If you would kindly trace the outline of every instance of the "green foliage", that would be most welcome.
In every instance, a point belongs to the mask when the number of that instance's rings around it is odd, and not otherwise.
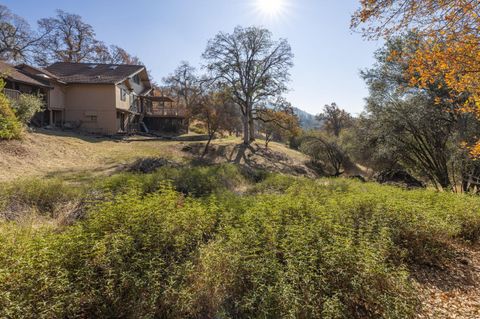
[[[163,167],[152,174],[145,175],[141,174],[125,173],[114,176],[106,181],[102,181],[102,185],[107,189],[115,193],[121,192],[122,193],[127,192],[133,188],[139,189],[143,194],[154,192],[166,181],[170,181],[176,190],[185,194],[197,197],[227,190],[232,190],[246,183],[245,179],[237,166],[230,164],[224,164],[212,166],[198,166],[181,168]]]
[[[215,206],[186,199],[165,186],[157,194],[141,197],[134,193],[119,195],[114,201],[100,204],[86,221],[71,227],[63,233],[55,234],[49,228],[36,231],[29,229],[15,229],[12,224],[3,226],[0,239],[3,247],[0,253],[0,317],[45,318],[78,317],[122,317],[153,318],[157,312],[164,316],[181,317],[182,304],[178,302],[182,292],[182,284],[186,279],[198,246],[207,239],[215,224]]]
[[[28,94],[21,94],[18,100],[12,101],[12,107],[18,119],[25,125],[29,124],[32,119],[35,115],[37,113],[41,111],[45,108],[45,104],[41,96],[39,96]]]
[[[388,171],[394,169],[403,169],[426,181],[438,189],[468,192],[476,191],[474,183],[468,182],[477,179],[480,174],[480,165],[470,157],[467,149],[463,146],[476,143],[480,130],[479,122],[472,113],[459,112],[469,94],[456,92],[450,88],[441,76],[427,87],[419,87],[414,85],[408,70],[411,61],[407,58],[394,58],[394,56],[408,57],[417,52],[419,43],[417,34],[408,34],[401,37],[394,37],[385,42],[385,46],[375,54],[376,62],[373,68],[363,71],[362,76],[368,86],[370,94],[366,101],[366,111],[356,122],[348,150],[356,162],[379,171]]]
[[[9,99],[1,92],[4,86],[4,82],[0,78],[0,140],[4,139],[8,140],[15,139],[20,139],[22,131],[22,126],[11,108]]]
[[[209,167],[163,168],[152,174],[119,174],[92,186],[90,191],[101,190],[107,200],[90,207],[86,219],[60,230],[49,226],[36,227],[10,222],[0,223],[0,317],[45,318],[125,317],[134,318],[413,318],[419,305],[408,271],[411,265],[441,265],[451,254],[450,243],[456,240],[478,241],[480,237],[480,201],[477,197],[420,190],[413,191],[344,179],[310,179],[271,174],[251,186],[243,195],[229,191],[248,181],[234,165],[220,165]],[[43,198],[59,201],[53,191],[69,192],[65,185],[54,181],[15,187],[15,193],[25,193],[23,201],[42,207]],[[66,197],[78,196],[67,192]]]
[[[59,209],[68,204],[84,197],[85,190],[81,187],[73,186],[66,183],[58,179],[29,179],[27,180],[19,180],[1,185],[0,192],[0,211],[19,211],[26,208],[46,216],[54,217]]]
[[[350,165],[350,161],[340,142],[341,142],[340,138],[334,135],[330,135],[319,132],[312,132],[314,131],[304,134],[300,147],[300,150],[311,157],[313,163],[319,164],[323,171],[327,172],[333,176],[339,176],[344,173],[345,167]]]

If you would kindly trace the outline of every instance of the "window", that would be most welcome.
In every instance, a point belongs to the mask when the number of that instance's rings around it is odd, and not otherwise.
[[[140,84],[140,78],[138,74],[137,74],[133,76],[133,80],[136,84]]]
[[[87,118],[89,122],[97,122],[97,116],[95,115],[88,115]]]
[[[127,91],[126,89],[122,88],[120,88],[120,92],[121,98],[122,101],[126,101]]]

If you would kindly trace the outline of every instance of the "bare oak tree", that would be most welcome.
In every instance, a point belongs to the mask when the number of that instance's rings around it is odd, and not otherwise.
[[[266,29],[255,27],[243,28],[237,26],[232,34],[220,32],[209,41],[203,56],[207,63],[206,67],[214,81],[222,84],[231,90],[236,103],[240,107],[243,118],[243,140],[246,145],[254,140],[254,120],[256,107],[261,103],[270,98],[279,96],[287,90],[286,84],[289,79],[289,70],[293,65],[291,48],[287,41],[283,39],[277,41],[273,40],[271,32]]]
[[[174,70],[174,72],[167,77],[163,79],[164,84],[166,85],[170,92],[174,94],[178,102],[183,104],[190,113],[196,104],[197,104],[201,94],[200,81],[195,68],[185,61],[182,61],[180,65]]]
[[[94,62],[102,63],[115,64],[139,65],[143,64],[138,57],[133,55],[129,53],[124,49],[116,45],[111,45],[108,47],[104,44],[99,41],[95,49],[95,55]]]
[[[43,29],[41,33],[37,33],[33,31],[28,23],[22,18],[12,13],[6,6],[0,5],[0,59],[16,62],[25,62],[29,61],[32,52],[35,46],[50,30],[47,28]]]
[[[99,47],[103,44],[96,40],[94,30],[92,26],[82,20],[79,15],[68,13],[58,9],[56,17],[42,19],[38,21],[40,33],[48,32],[38,43],[35,59],[36,63],[40,65],[47,65],[53,62],[59,61],[68,62],[87,62],[94,61],[96,57],[96,53]]]

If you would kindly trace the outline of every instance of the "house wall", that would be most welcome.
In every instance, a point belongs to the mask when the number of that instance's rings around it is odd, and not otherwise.
[[[115,104],[116,108],[125,110],[129,110],[131,103],[131,94],[127,86],[123,83],[122,83],[115,86]],[[126,90],[128,95],[126,97],[125,101],[121,101],[121,90],[122,88]]]
[[[116,86],[116,107],[125,110],[129,110],[131,105],[132,105],[134,96],[143,93],[146,88],[144,84],[141,81],[139,85],[132,80],[134,79],[128,79],[121,83]],[[121,101],[121,88],[126,89],[129,95],[127,97],[125,101]]]
[[[116,119],[117,113],[115,108],[116,98],[116,86],[109,84],[72,84],[67,86],[66,91],[66,97],[65,122],[75,128],[92,133],[109,134],[113,134],[117,133],[117,128]]]
[[[65,108],[66,92],[66,86],[61,84],[55,83],[51,83],[52,89],[49,90],[49,105],[48,105],[50,109],[61,109]]]

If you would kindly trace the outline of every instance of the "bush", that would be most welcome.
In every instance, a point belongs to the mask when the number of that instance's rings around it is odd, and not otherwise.
[[[35,115],[37,113],[41,111],[45,108],[45,104],[41,96],[39,96],[28,94],[21,94],[18,100],[12,101],[12,107],[17,117],[24,125],[28,125],[32,119]]]
[[[215,206],[189,200],[163,186],[158,193],[142,197],[132,193],[119,196],[115,201],[103,203],[91,212],[90,218],[60,234],[56,234],[50,229],[35,230],[27,229],[15,230],[9,224],[3,227],[0,239],[3,248],[0,252],[0,317],[44,318],[79,317],[119,317],[134,318],[155,317],[156,312],[168,317],[181,317],[182,305],[178,302],[191,265],[199,245],[206,241],[214,229],[216,218]]]
[[[0,140],[4,139],[8,140],[15,139],[20,139],[22,131],[22,126],[10,106],[10,102],[8,98],[1,92],[4,86],[3,81],[0,80]]]
[[[86,219],[61,230],[48,226],[36,227],[6,223],[0,225],[0,317],[71,318],[100,317],[151,318],[413,318],[419,305],[409,272],[410,265],[438,265],[453,252],[449,244],[455,241],[478,240],[480,235],[480,198],[421,190],[413,191],[344,179],[325,179],[313,180],[271,174],[242,196],[227,190],[243,179],[235,166],[220,165],[215,167],[163,168],[151,174],[123,174],[109,178],[102,186],[113,198],[90,208]],[[33,204],[44,202],[38,198],[58,199],[54,196],[25,195]],[[16,189],[28,194],[30,187]]]
[[[139,189],[145,194],[157,191],[162,184],[166,181],[170,181],[176,190],[190,196],[199,197],[228,190],[234,190],[246,184],[246,181],[242,174],[236,166],[231,164],[220,164],[222,165],[186,167],[181,168],[165,166],[150,174],[143,174],[123,173],[101,182],[102,187],[115,193],[122,193],[127,192],[133,188]]]
[[[83,197],[85,192],[83,188],[70,185],[58,179],[26,179],[2,184],[0,190],[0,214],[3,210],[3,215],[8,219],[16,219],[23,216],[15,216],[24,212],[33,213],[37,213],[41,215],[56,218],[62,209],[77,202]]]

